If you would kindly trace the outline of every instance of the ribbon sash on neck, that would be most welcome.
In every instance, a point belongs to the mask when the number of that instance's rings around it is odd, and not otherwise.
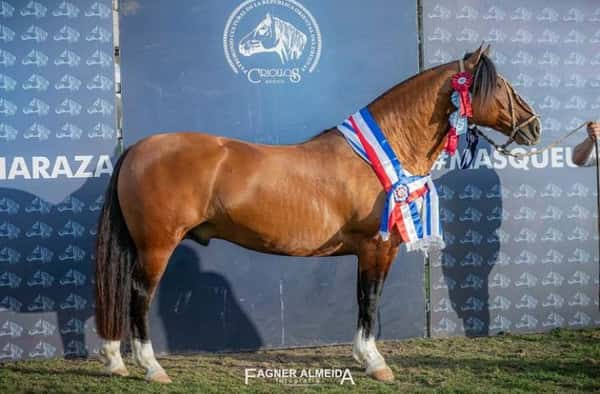
[[[422,249],[426,251],[435,243],[443,247],[443,242],[441,228],[439,220],[439,202],[437,193],[430,175],[424,176],[414,176],[405,171],[377,123],[366,107],[349,117],[337,128],[344,136],[355,152],[371,165],[383,187],[386,193],[386,200],[380,224],[380,232],[382,239],[387,240],[392,230],[398,231],[408,250]]]

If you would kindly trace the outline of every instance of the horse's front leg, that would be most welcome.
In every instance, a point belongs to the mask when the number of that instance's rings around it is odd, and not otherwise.
[[[374,332],[379,300],[388,271],[399,247],[389,242],[383,242],[379,240],[369,240],[362,245],[358,257],[357,296],[359,310],[357,331],[353,345],[353,357],[366,368],[366,374],[380,381],[392,381],[394,377],[392,372],[379,352],[376,346]]]

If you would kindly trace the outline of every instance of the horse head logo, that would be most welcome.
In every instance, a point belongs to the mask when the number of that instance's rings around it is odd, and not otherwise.
[[[489,310],[507,310],[509,309],[511,305],[511,301],[507,298],[503,296],[496,296],[492,301],[489,306]]]
[[[493,320],[489,327],[489,329],[494,330],[508,330],[512,324],[510,320],[505,317],[501,315],[497,315]]]
[[[65,237],[70,236],[76,238],[82,237],[84,233],[85,229],[82,225],[75,221],[71,220],[69,220],[57,234],[61,237]]]
[[[19,252],[14,249],[6,247],[5,247],[0,250],[0,263],[16,264],[20,261],[21,255]]]
[[[279,57],[282,64],[285,64],[293,60],[298,60],[302,55],[307,42],[307,36],[292,24],[279,18],[267,13],[258,25],[249,33],[240,40],[238,48],[240,54],[247,57],[262,53],[276,53]]]
[[[44,247],[38,245],[33,249],[31,253],[26,259],[26,261],[31,262],[39,262],[44,264],[52,261],[54,254],[52,251]]]
[[[4,237],[5,238],[9,238],[7,239],[13,240],[18,238],[20,233],[21,233],[21,229],[11,223],[7,222],[3,222],[0,226],[0,238]]]
[[[71,293],[67,297],[64,302],[60,304],[60,308],[64,310],[69,309],[79,310],[83,310],[87,304],[87,300],[80,296],[76,294]]]
[[[59,283],[64,286],[69,285],[80,286],[84,284],[85,282],[86,277],[80,272],[76,270],[72,269],[71,269],[67,271],[67,272],[64,276],[64,277],[60,279]]]
[[[83,132],[83,130],[73,124],[67,122],[61,127],[61,131],[56,132],[56,138],[62,139],[63,138],[69,138],[74,140],[76,139],[80,139],[81,136]]]
[[[457,325],[456,323],[446,317],[444,317],[439,321],[438,326],[434,328],[434,332],[438,332],[451,333],[455,332]]]
[[[77,18],[80,12],[79,8],[73,4],[67,1],[63,1],[59,4],[58,8],[53,11],[52,15],[55,16],[65,16],[69,18]]]
[[[482,320],[476,317],[470,316],[465,322],[464,327],[465,331],[478,333],[484,330],[485,324]]]
[[[29,305],[27,309],[30,311],[42,311],[47,312],[52,310],[54,306],[55,302],[51,299],[45,296],[39,295],[37,295],[33,302]]]
[[[0,213],[6,213],[10,215],[14,215],[18,213],[20,205],[15,201],[11,199],[6,197],[2,197],[1,199],[0,197]]]
[[[99,123],[94,126],[93,131],[88,132],[88,137],[91,138],[95,138],[109,140],[112,138],[115,133],[115,130],[111,127],[103,123]]]
[[[99,65],[103,67],[108,67],[113,64],[112,63],[112,58],[108,55],[100,50],[96,50],[86,61],[86,64],[91,66],[94,65]]]
[[[542,264],[550,264],[548,263],[557,264],[561,264],[563,260],[564,257],[561,253],[554,249],[550,249],[546,254],[541,260]]]
[[[104,43],[109,43],[112,37],[112,33],[105,29],[101,27],[97,26],[95,26],[86,37],[85,36],[86,41],[96,41]]]
[[[29,354],[30,357],[36,357],[49,358],[53,356],[56,352],[56,347],[50,344],[43,341],[40,341],[35,347]]]
[[[56,329],[56,326],[48,321],[43,319],[39,319],[35,324],[29,331],[29,335],[33,335],[52,336]]]
[[[0,359],[6,359],[17,360],[21,358],[24,351],[23,349],[16,345],[11,343],[7,343],[2,349],[0,353]]]
[[[56,41],[65,41],[69,43],[74,43],[78,41],[80,36],[80,33],[76,30],[69,26],[64,25],[54,36],[53,39]]]
[[[573,263],[587,263],[590,261],[591,255],[587,252],[580,248],[577,248],[573,253],[573,255],[568,258],[568,262]]]
[[[538,323],[538,320],[534,317],[528,314],[524,314],[521,318],[519,322],[515,325],[515,327],[520,328],[532,329],[536,327]]]
[[[11,53],[4,50],[0,49],[0,64],[4,66],[13,66],[16,60],[16,56],[15,56]]]
[[[485,39],[485,41],[490,42],[503,42],[507,39],[507,34],[504,32],[498,29],[492,29],[488,34],[488,35]]]
[[[65,349],[64,354],[66,356],[75,356],[79,357],[86,356],[87,354],[87,350],[84,343],[81,341],[71,340],[67,345]]]
[[[543,307],[550,307],[559,308],[563,306],[564,302],[564,298],[561,296],[555,293],[550,293],[542,304]]]
[[[66,98],[55,110],[56,114],[67,114],[71,116],[75,116],[80,114],[82,107],[79,103],[69,98]]]
[[[4,1],[0,2],[0,16],[7,18],[12,17],[14,13],[15,9],[13,6],[8,3]]]
[[[33,98],[26,107],[23,108],[23,113],[27,115],[29,114],[36,115],[40,116],[47,115],[50,107],[47,103],[37,98]]]
[[[84,258],[86,254],[84,250],[75,245],[69,245],[65,250],[59,257],[60,262],[61,261],[82,261]]]
[[[22,278],[15,274],[11,272],[4,272],[4,273],[0,275],[0,287],[18,288],[22,282]]]
[[[33,287],[38,286],[46,288],[51,287],[54,281],[54,277],[48,273],[44,271],[39,270],[34,273],[32,277],[27,283],[28,287]]]
[[[478,312],[482,310],[484,306],[484,303],[477,297],[470,296],[461,307],[462,312],[463,311],[474,311]]]
[[[96,114],[96,113],[107,116],[112,114],[113,108],[114,108],[112,104],[111,104],[105,100],[98,98],[93,103],[86,111],[90,114]]]
[[[85,323],[79,319],[75,318],[71,318],[64,326],[61,330],[60,328],[60,333],[64,335],[67,334],[80,334],[78,335],[84,334],[85,330]]]
[[[89,8],[89,9],[85,11],[85,16],[90,17],[108,18],[111,14],[112,13],[111,9],[104,4],[103,4],[99,2],[94,2]]]
[[[73,52],[69,50],[64,50],[55,61],[55,65],[66,65],[70,67],[75,67],[79,65],[81,59],[80,56]]]
[[[574,296],[572,300],[568,302],[569,307],[570,306],[587,306],[591,303],[591,299],[585,294],[584,293],[577,291]]]
[[[52,235],[53,231],[52,227],[45,223],[40,221],[36,221],[31,227],[29,231],[25,234],[27,238],[39,237],[43,239],[47,239]]]
[[[17,323],[12,321],[8,320],[1,326],[0,331],[0,336],[9,336],[12,338],[19,337],[21,336],[23,331],[23,327]]]
[[[520,302],[514,306],[518,309],[524,309],[522,308],[529,309],[535,309],[538,303],[537,299],[527,294],[526,294],[521,297]]]
[[[5,296],[0,303],[0,312],[10,311],[13,312],[17,313],[21,311],[23,305],[20,301],[15,298],[10,296]]]
[[[29,90],[46,91],[49,85],[49,81],[41,75],[36,74],[32,74],[22,85],[23,90]]]
[[[0,114],[7,116],[13,116],[15,115],[17,110],[17,106],[8,100],[4,99],[5,98],[0,98]]]
[[[0,74],[0,89],[7,91],[14,91],[16,87],[17,81],[12,78],[6,75],[2,74]]]
[[[65,212],[82,213],[85,203],[73,196],[69,196],[61,203],[57,207],[58,212]]]

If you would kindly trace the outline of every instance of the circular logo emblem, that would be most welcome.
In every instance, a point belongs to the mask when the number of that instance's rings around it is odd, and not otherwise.
[[[394,189],[393,194],[394,200],[399,203],[405,202],[408,198],[409,194],[409,190],[407,185],[401,184]]]
[[[246,0],[239,5],[228,18],[223,35],[223,43],[226,60],[234,73],[244,75],[250,83],[259,84],[263,83],[267,84],[300,83],[306,74],[314,72],[320,60],[322,45],[320,28],[312,14],[296,0]]]

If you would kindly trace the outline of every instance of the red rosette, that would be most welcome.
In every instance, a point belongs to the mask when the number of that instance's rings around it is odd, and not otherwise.
[[[448,155],[453,156],[455,153],[457,149],[458,143],[458,136],[454,127],[451,127],[447,133],[447,137],[446,144],[444,149]]]
[[[472,117],[472,109],[471,102],[469,94],[469,90],[473,82],[471,74],[468,72],[459,72],[452,77],[451,84],[454,90],[458,92],[460,97],[460,116]]]

